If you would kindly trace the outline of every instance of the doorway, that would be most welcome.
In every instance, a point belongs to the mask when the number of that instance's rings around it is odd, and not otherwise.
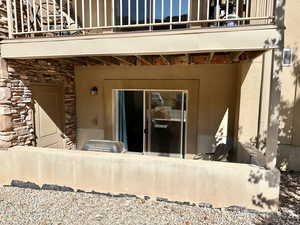
[[[61,85],[57,84],[50,85],[46,84],[32,84],[32,89],[34,100],[34,121],[36,140],[36,146],[38,147],[61,148],[65,148],[64,144],[63,131],[64,127],[63,98],[63,88]]]
[[[114,90],[116,110],[116,138],[123,143],[129,152],[137,152],[147,154],[161,155],[179,157],[184,157],[185,150],[186,136],[187,106],[187,91],[181,90]]]

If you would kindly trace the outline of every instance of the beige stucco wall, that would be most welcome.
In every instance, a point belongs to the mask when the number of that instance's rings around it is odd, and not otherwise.
[[[300,31],[298,28],[299,17],[300,3],[299,1],[286,1],[286,5],[285,24],[286,28],[285,33],[285,44],[284,44],[286,48],[292,48],[294,57],[292,66],[283,68],[283,72],[280,77],[281,87],[281,125],[280,140],[281,144],[290,144],[300,146],[300,91],[299,87],[300,61]]]
[[[235,145],[236,149],[236,159],[238,162],[251,163],[262,165],[264,165],[264,158],[262,154],[266,151],[266,140],[269,117],[268,119],[270,93],[272,58],[272,51],[268,51],[253,60],[245,61],[239,64],[238,74],[236,107],[237,111],[235,121],[235,133],[236,141]]]
[[[262,70],[262,56],[252,61],[246,61],[239,64],[237,82],[237,93],[236,104],[237,112],[235,120],[235,133],[236,141],[235,145],[237,161],[245,163],[250,163],[252,159],[250,154],[252,146],[255,146],[256,139],[258,132],[259,113],[261,80]]]
[[[300,1],[286,1],[285,14],[285,39],[284,48],[292,48],[293,54],[293,66],[283,67],[283,71],[280,77],[281,93],[281,103],[280,126],[279,140],[280,142],[279,150],[278,165],[283,165],[283,168],[289,170],[300,171],[300,99],[300,52],[300,30],[298,29],[300,4]]]
[[[30,181],[40,186],[44,184],[54,184],[87,191],[118,194],[133,194],[139,196],[161,197],[178,201],[187,201],[195,203],[205,202],[217,207],[239,206],[262,211],[277,210],[279,194],[279,174],[276,169],[272,171],[251,165],[204,161],[200,160],[186,160],[171,158],[126,154],[120,154],[80,151],[74,151],[21,147],[16,147],[6,151],[0,151],[0,185],[10,184],[12,180]]]
[[[237,64],[225,65],[209,65],[193,65],[151,66],[137,66],[133,67],[125,66],[103,66],[81,67],[76,67],[77,108],[78,128],[83,129],[104,129],[105,123],[104,109],[112,105],[104,105],[104,84],[105,80],[139,80],[137,79],[152,80],[164,79],[167,80],[194,80],[199,83],[198,94],[198,99],[195,100],[198,105],[197,113],[198,119],[190,122],[196,123],[197,129],[197,146],[189,151],[190,153],[203,152],[208,152],[212,151],[212,146],[215,141],[215,137],[228,108],[228,124],[228,135],[232,141],[233,135],[234,119],[236,95],[236,88]],[[100,93],[96,96],[91,96],[89,91],[93,86],[97,86]],[[218,136],[223,136],[219,132]]]

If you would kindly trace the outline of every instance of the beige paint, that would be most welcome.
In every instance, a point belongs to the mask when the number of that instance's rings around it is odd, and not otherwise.
[[[270,94],[271,86],[272,51],[267,51],[262,55],[251,61],[246,61],[239,64],[239,72],[237,88],[237,112],[235,122],[236,151],[237,160],[238,162],[253,163],[261,165],[261,166],[265,164],[262,153],[267,152],[266,143],[269,121]]]
[[[293,54],[293,66],[283,67],[283,71],[280,77],[281,93],[281,102],[280,125],[279,139],[280,143],[279,147],[278,166],[280,166],[284,169],[296,171],[300,171],[300,116],[299,118],[300,112],[300,66],[300,32],[298,28],[300,4],[300,1],[286,1],[285,14],[285,39],[284,48],[292,48]]]
[[[173,31],[147,32],[125,33],[104,34],[102,35],[74,37],[52,38],[19,39],[2,41],[1,50],[1,54],[3,58],[28,58],[51,57],[81,56],[90,55],[123,55],[168,54],[201,52],[222,51],[257,50],[277,47],[276,41],[274,43],[270,40],[275,40],[278,38],[278,33],[273,25],[267,26],[240,27],[211,29],[196,29]]]
[[[300,159],[297,154],[292,153],[297,151],[299,145],[300,147],[300,117],[297,115],[300,115],[300,99],[299,78],[300,70],[299,66],[300,62],[299,56],[300,50],[299,48],[300,32],[298,28],[298,16],[300,8],[300,1],[286,1],[285,14],[285,42],[284,47],[288,48],[292,48],[293,52],[294,61],[292,66],[283,67],[283,71],[280,77],[281,99],[280,126],[279,135],[280,147],[280,151],[282,155],[287,156],[290,151],[291,153],[291,157],[284,157],[289,160],[293,160],[289,163],[296,169],[295,165],[296,160],[292,158],[294,157]],[[279,160],[282,160],[282,156],[279,156]]]
[[[63,94],[63,89],[62,85],[32,84],[32,91],[34,99],[34,123],[36,138],[36,146],[40,147],[63,148],[64,146],[63,130],[64,130],[64,114],[63,107],[64,103]]]
[[[271,171],[251,165],[204,161],[184,160],[172,158],[107,153],[80,151],[70,151],[40,148],[16,147],[6,151],[0,151],[0,185],[9,184],[13,179],[33,182],[39,185],[48,184],[54,184],[83,190],[117,194],[119,193],[134,194],[138,196],[162,197],[170,200],[185,201],[196,203],[204,202],[212,204],[216,207],[240,206],[261,211],[277,211],[279,194],[279,174],[277,170]],[[261,195],[272,204],[269,208],[258,196]],[[264,205],[261,207],[255,205],[253,199]],[[255,182],[257,176],[262,178]]]
[[[77,130],[77,141],[76,148],[79,149],[83,149],[84,144],[88,142],[90,140],[104,140],[104,129],[96,129],[84,128],[80,128],[78,129]]]
[[[121,80],[126,80],[127,85],[131,85],[136,87],[135,80],[139,80],[143,83],[140,87],[149,81],[156,81],[151,86],[158,88],[162,85],[166,88],[179,87],[183,87],[190,82],[195,83],[195,85],[199,85],[198,92],[194,94],[193,101],[194,103],[189,110],[194,110],[193,119],[189,122],[192,127],[192,131],[196,129],[195,133],[187,132],[191,135],[197,135],[196,139],[197,145],[190,147],[189,153],[211,152],[216,139],[220,138],[221,134],[216,135],[228,108],[228,126],[228,139],[233,140],[233,130],[235,107],[235,97],[237,69],[237,64],[227,65],[194,65],[152,66],[138,66],[134,67],[124,66],[103,66],[81,67],[76,67],[76,77],[77,109],[78,127],[86,129],[105,129],[105,121],[110,123],[109,121],[111,117],[109,111],[105,113],[106,109],[113,109],[109,102],[105,104],[105,96],[110,95],[111,88],[118,87],[123,84]],[[93,86],[97,86],[99,90],[99,94],[95,96],[91,96],[89,91]],[[110,83],[105,95],[104,90],[108,79]],[[161,80],[172,80],[172,82],[163,84]],[[107,133],[105,137],[112,137],[111,133]],[[110,126],[105,132],[112,132]],[[182,80],[187,80],[186,84],[181,83]],[[192,87],[185,87],[189,89]]]
[[[285,24],[286,28],[285,33],[285,44],[284,44],[286,48],[292,48],[294,57],[294,62],[292,66],[283,68],[283,72],[280,78],[281,86],[281,119],[280,142],[283,144],[290,144],[300,146],[300,117],[297,115],[300,115],[300,91],[299,86],[300,82],[299,78],[300,70],[299,63],[300,65],[300,32],[298,28],[299,17],[300,3],[299,1],[286,1]]]
[[[248,150],[249,146],[255,145],[255,141],[257,136],[258,128],[259,112],[260,92],[261,84],[262,56],[252,61],[248,61],[244,62],[239,65],[239,73],[237,87],[237,107],[238,111],[237,113],[235,129],[237,141],[236,145],[237,161],[239,162],[250,163],[251,159]]]

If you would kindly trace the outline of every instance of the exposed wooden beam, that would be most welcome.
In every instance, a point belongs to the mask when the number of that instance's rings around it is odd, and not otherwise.
[[[170,61],[167,59],[167,56],[160,55],[161,59],[163,60],[166,65],[171,65]]]
[[[235,52],[231,53],[230,59],[231,57],[232,62],[238,62],[241,60],[239,59],[240,57],[244,52],[242,51],[237,51],[239,52]]]
[[[114,58],[127,65],[131,65],[129,66],[136,65],[134,64],[128,60],[124,57],[116,56],[111,56]]]
[[[107,65],[107,62],[104,60],[100,58],[102,57],[98,57],[92,56],[93,57],[88,57],[90,58],[101,63],[103,65]]]
[[[84,66],[88,65],[88,64],[85,59],[84,59],[80,57],[74,57],[70,58],[64,58],[63,60],[66,62],[68,62],[72,64],[82,65],[86,65]]]
[[[215,52],[211,52],[208,57],[207,59],[207,63],[211,63],[211,62],[213,59]]]
[[[115,62],[114,58],[113,58],[109,56],[93,56],[95,57],[91,57],[96,60],[97,60],[105,65],[120,65],[116,62]]]
[[[186,60],[187,64],[191,64],[191,58],[190,54],[186,54],[185,57],[186,55]]]
[[[191,58],[191,63],[194,64],[206,64],[208,61],[207,57],[208,58],[206,55],[194,54],[190,56]]]
[[[143,62],[145,64],[149,65],[153,65],[150,61],[146,59],[147,58],[142,56],[136,55],[136,58]]]

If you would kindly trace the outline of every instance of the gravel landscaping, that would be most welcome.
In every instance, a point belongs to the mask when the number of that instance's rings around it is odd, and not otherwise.
[[[97,193],[91,193],[64,191],[44,190],[38,190],[31,188],[22,188],[9,186],[0,188],[0,225],[44,225],[82,225],[86,224],[90,225],[127,224],[131,225],[136,224],[140,225],[145,224],[176,224],[181,225],[202,224],[231,225],[235,224],[254,225],[296,225],[300,224],[300,174],[283,174],[281,188],[281,206],[278,213],[271,214],[267,214],[244,210],[237,207],[222,209],[217,209],[211,208],[208,204],[192,205],[166,202],[161,199],[142,199],[131,196],[113,196]],[[44,189],[52,189],[55,187],[45,186]]]

